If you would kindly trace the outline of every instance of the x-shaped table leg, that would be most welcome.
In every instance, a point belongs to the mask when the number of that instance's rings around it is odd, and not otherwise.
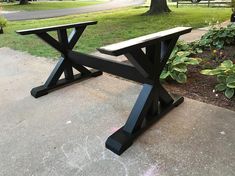
[[[34,88],[31,91],[31,95],[37,98],[44,95],[53,90],[80,81],[90,77],[95,77],[103,74],[102,73],[101,71],[93,70],[89,70],[83,66],[82,65],[73,63],[69,57],[68,54],[69,51],[72,51],[77,42],[84,31],[86,27],[78,27],[80,28],[75,28],[71,33],[69,37],[67,35],[67,30],[65,29],[58,29],[57,32],[58,37],[58,41],[46,32],[38,33],[36,35],[48,44],[59,52],[61,53],[61,57],[54,69],[48,78],[44,85]],[[73,70],[73,68],[79,71],[80,73],[81,74],[74,75]],[[63,73],[64,73],[64,79],[60,79],[60,78]]]
[[[115,153],[119,155],[132,145],[134,139],[139,135],[146,129],[151,125],[176,106],[183,102],[183,97],[173,97],[164,89],[160,83],[160,75],[165,66],[168,59],[173,50],[178,39],[178,37],[175,38],[156,43],[145,48],[147,49],[145,54],[141,49],[137,49],[125,55],[128,59],[143,76],[147,78],[152,80],[152,84],[144,84],[142,89],[133,108],[125,125],[109,137],[106,142],[106,147]]]

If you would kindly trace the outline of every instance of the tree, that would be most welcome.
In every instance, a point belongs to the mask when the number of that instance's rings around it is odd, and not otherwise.
[[[28,0],[20,0],[20,5],[28,4]]]
[[[149,11],[147,11],[147,14],[151,15],[155,14],[168,13],[172,11],[170,10],[167,4],[167,0],[151,0],[151,3]]]
[[[233,22],[235,22],[235,0],[232,0],[232,12],[234,13],[232,13],[230,21]]]

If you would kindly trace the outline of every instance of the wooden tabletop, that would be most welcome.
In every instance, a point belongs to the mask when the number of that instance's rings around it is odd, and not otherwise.
[[[45,27],[41,28],[28,29],[24,30],[19,30],[15,32],[21,35],[24,35],[40,33],[52,31],[64,29],[72,28],[87,27],[85,26],[97,24],[97,21],[85,21],[87,22],[74,23],[70,24],[66,24],[54,26]]]
[[[178,36],[191,32],[192,28],[190,27],[177,27],[172,29],[171,29],[155,33],[143,36],[125,41],[118,43],[105,46],[97,49],[98,50],[102,53],[111,55],[116,56],[118,56],[126,53],[131,50],[138,48],[142,48],[152,44],[158,41],[162,41],[168,39],[169,39],[175,36]]]

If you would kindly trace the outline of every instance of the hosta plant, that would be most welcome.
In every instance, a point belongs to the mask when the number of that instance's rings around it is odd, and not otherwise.
[[[168,78],[169,77],[175,80],[179,83],[184,83],[187,81],[187,77],[188,65],[197,65],[200,63],[201,59],[199,58],[191,58],[190,55],[193,54],[189,51],[181,51],[184,50],[184,49],[187,50],[189,49],[184,46],[183,50],[181,44],[180,47],[176,46],[173,51],[162,73],[160,77],[163,80]]]
[[[180,41],[182,42],[178,42],[176,48],[177,46],[177,50],[180,51],[186,51],[190,53],[190,55],[201,53],[204,51],[193,42],[191,43],[187,43]]]
[[[214,48],[221,49],[225,47],[223,46],[227,46],[230,45],[235,44],[235,24],[230,24],[226,27],[222,27],[218,28],[214,27],[210,29],[207,33],[203,35],[197,44],[198,44],[198,47],[205,48]]]
[[[230,99],[235,95],[235,64],[230,60],[226,60],[219,65],[219,66],[214,69],[206,69],[201,71],[202,74],[212,76],[216,76],[217,78],[218,83],[215,87],[215,90],[220,92],[224,92],[225,96]]]

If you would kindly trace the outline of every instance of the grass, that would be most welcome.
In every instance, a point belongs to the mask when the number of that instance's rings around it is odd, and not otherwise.
[[[158,16],[146,16],[141,15],[149,9],[145,7],[132,8],[134,7],[117,10],[109,11],[79,15],[62,17],[58,18],[39,20],[9,22],[7,27],[5,29],[5,34],[0,35],[0,47],[9,47],[14,49],[28,52],[33,55],[54,58],[59,54],[33,35],[27,36],[21,36],[16,34],[15,31],[16,30],[54,25],[78,22],[92,20],[97,20],[98,24],[93,26],[89,26],[81,38],[79,45],[76,46],[76,50],[78,49],[84,52],[93,52],[98,47],[139,36],[159,31],[177,26],[191,26],[195,28],[203,27],[209,24],[204,21],[217,21],[221,22],[229,19],[230,13],[231,13],[230,9],[197,7],[182,7],[178,9],[171,7],[172,11],[171,13]]]
[[[91,5],[98,4],[104,2],[104,0],[98,0],[94,1],[90,0],[85,1],[78,0],[74,1],[44,1],[40,2],[33,1],[26,5],[19,5],[19,3],[18,2],[14,3],[1,3],[0,7],[1,5],[3,9],[3,10],[10,11],[27,11],[44,10],[61,9],[70,8],[74,8]]]

